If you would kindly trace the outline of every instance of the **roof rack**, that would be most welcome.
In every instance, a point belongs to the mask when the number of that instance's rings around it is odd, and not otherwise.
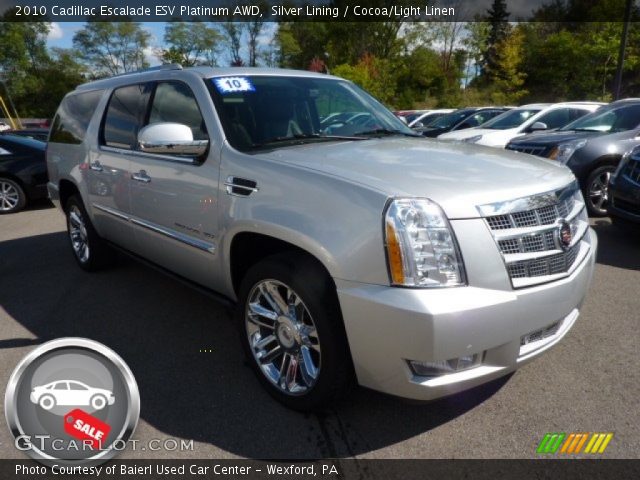
[[[135,74],[149,72],[167,70],[183,70],[182,64],[178,64],[172,63],[174,64],[164,64],[156,66],[138,70],[126,72],[110,77],[111,78],[118,77]]]

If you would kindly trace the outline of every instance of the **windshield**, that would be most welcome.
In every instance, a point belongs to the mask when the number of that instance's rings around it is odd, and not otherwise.
[[[481,125],[481,128],[503,130],[518,127],[534,115],[541,111],[541,109],[523,108],[525,109],[516,109],[508,111]]]
[[[597,111],[584,116],[573,122],[561,129],[565,131],[584,131],[607,132],[611,133],[624,131],[632,129],[640,124],[640,104],[633,104]]]
[[[455,125],[464,119],[472,113],[473,113],[473,110],[460,110],[444,115],[429,123],[428,127],[439,128],[449,128]]]
[[[243,76],[229,76],[207,79],[212,97],[228,140],[235,149],[245,151],[304,143],[342,139],[361,140],[373,136],[396,134],[416,136],[415,132],[409,128],[391,112],[368,94],[350,82],[326,78],[256,75]]]

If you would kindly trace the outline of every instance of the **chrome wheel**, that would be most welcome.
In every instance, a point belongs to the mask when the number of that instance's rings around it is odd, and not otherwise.
[[[72,246],[75,254],[80,262],[85,264],[89,259],[89,254],[88,235],[87,230],[82,213],[76,205],[72,205],[69,210],[68,217],[69,233]]]
[[[613,171],[605,170],[593,178],[589,186],[588,193],[589,201],[595,211],[605,214],[609,199],[609,182],[612,172]]]
[[[282,392],[289,395],[303,395],[313,388],[318,379],[321,366],[321,349],[316,326],[308,309],[295,291],[283,283],[276,280],[262,280],[250,290],[244,316],[246,330],[251,351],[260,369],[267,379]]]
[[[13,210],[17,207],[20,200],[20,194],[15,186],[11,183],[4,181],[0,180],[0,211],[9,212]]]

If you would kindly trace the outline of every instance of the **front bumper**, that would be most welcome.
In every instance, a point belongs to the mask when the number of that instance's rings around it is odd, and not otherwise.
[[[472,286],[440,289],[408,289],[358,283],[336,279],[337,289],[357,378],[361,385],[393,395],[420,400],[432,400],[474,387],[509,373],[551,347],[563,338],[575,322],[592,278],[597,250],[597,236],[589,229],[591,248],[588,254],[570,276],[554,282],[518,290],[500,290]],[[435,377],[416,376],[409,367],[407,360],[431,362],[458,358],[479,353],[482,359],[481,364],[471,369]],[[521,346],[521,337],[542,330],[557,323],[552,336],[525,346]]]

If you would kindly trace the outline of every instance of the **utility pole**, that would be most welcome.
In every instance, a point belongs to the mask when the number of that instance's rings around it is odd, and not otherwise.
[[[623,31],[621,38],[615,79],[613,92],[614,100],[618,100],[620,97],[622,80],[622,76],[625,52],[627,40],[633,0],[627,0],[624,17]]]

